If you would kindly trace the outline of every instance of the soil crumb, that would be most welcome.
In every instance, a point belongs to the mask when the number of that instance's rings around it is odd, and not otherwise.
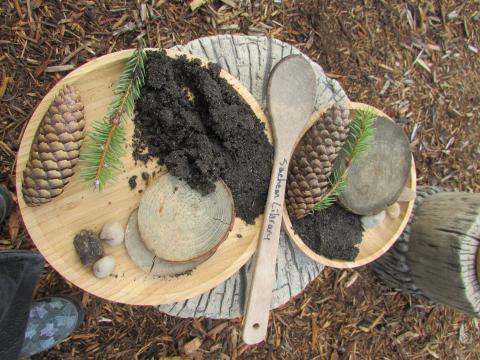
[[[154,158],[162,165],[166,165],[172,174],[187,182],[192,188],[204,194],[212,192],[215,187],[214,182],[222,178],[231,191],[235,205],[236,215],[251,225],[257,216],[263,213],[267,195],[273,159],[273,148],[266,136],[264,124],[260,122],[251,109],[227,82],[219,77],[220,69],[217,64],[211,64],[205,69],[198,60],[190,61],[184,57],[174,60],[166,56],[164,52],[148,52],[146,64],[146,82],[137,101],[133,153],[134,159],[146,162]]]
[[[339,205],[335,204],[318,213],[299,219],[292,220],[293,229],[302,239],[308,247],[318,254],[333,259],[338,259],[352,261],[357,257],[359,251],[356,245],[361,242],[363,234],[363,228],[361,223],[360,216],[349,212]]]
[[[134,190],[136,188],[137,184],[137,176],[135,175],[131,177],[130,177],[128,181],[129,186],[131,190]]]

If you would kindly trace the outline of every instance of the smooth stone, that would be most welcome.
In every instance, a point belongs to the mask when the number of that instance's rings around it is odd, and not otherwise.
[[[374,215],[396,202],[410,175],[411,169],[412,156],[409,142],[402,128],[391,120],[380,115],[374,122],[374,136],[370,141],[367,150],[354,160],[348,172],[345,190],[339,196],[339,202],[348,210],[359,215]]]
[[[386,209],[387,214],[390,218],[395,219],[399,217],[400,215],[400,206],[397,202],[390,206]]]
[[[122,225],[117,222],[112,223],[108,223],[104,225],[100,234],[100,239],[109,245],[114,247],[119,245],[123,243],[124,239],[124,230]]]
[[[112,274],[116,264],[115,259],[113,256],[105,256],[94,263],[93,268],[93,272],[96,277],[102,279],[100,278],[105,278]]]
[[[378,226],[382,224],[385,219],[385,211],[381,211],[380,213],[374,215],[366,216],[361,217],[361,221],[365,229],[373,228]]]

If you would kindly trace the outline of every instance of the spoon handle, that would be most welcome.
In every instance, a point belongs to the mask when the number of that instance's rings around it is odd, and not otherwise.
[[[265,210],[263,224],[259,239],[259,244],[255,256],[255,263],[250,291],[248,299],[242,335],[243,339],[246,344],[255,344],[264,340],[267,332],[272,293],[272,285],[276,278],[275,273],[276,258],[281,228],[284,199],[288,169],[289,155],[286,151],[276,151]]]

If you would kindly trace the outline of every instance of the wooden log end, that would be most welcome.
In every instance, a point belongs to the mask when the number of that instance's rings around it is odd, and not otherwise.
[[[220,245],[226,238],[233,225],[235,216],[232,196],[226,185],[221,181],[216,182],[216,189],[210,194],[203,196],[198,192],[194,190],[185,182],[167,173],[159,178],[156,182],[147,189],[140,203],[138,214],[138,225],[142,239],[147,247],[159,258],[167,261],[180,262],[203,259]]]
[[[157,257],[146,247],[141,238],[138,228],[138,209],[135,209],[130,215],[125,234],[125,244],[127,252],[133,262],[144,272],[151,275],[160,277],[178,275],[190,271],[203,261],[196,261],[181,263],[173,263],[161,260]]]

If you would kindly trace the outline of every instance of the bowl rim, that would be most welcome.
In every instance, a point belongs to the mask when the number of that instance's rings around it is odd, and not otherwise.
[[[115,277],[99,280],[85,270],[80,264],[79,258],[73,265],[66,261],[71,259],[63,253],[51,255],[56,252],[58,241],[46,241],[46,236],[42,231],[35,213],[45,206],[33,208],[26,205],[21,193],[23,177],[23,171],[29,158],[31,146],[39,125],[54,98],[65,84],[74,84],[83,77],[90,74],[106,64],[110,66],[125,62],[128,57],[136,49],[126,49],[104,55],[91,60],[75,69],[59,80],[42,98],[31,115],[27,124],[21,135],[21,140],[15,165],[16,183],[19,202],[19,208],[27,232],[38,250],[50,265],[65,279],[84,291],[106,300],[133,305],[151,305],[168,304],[189,299],[209,291],[217,286],[234,274],[251,259],[257,248],[258,238],[263,220],[263,214],[258,216],[254,225],[247,224],[239,218],[235,217],[233,223],[233,228],[228,234],[233,238],[229,243],[228,238],[217,247],[217,251],[206,261],[216,261],[216,268],[222,268],[217,272],[213,271],[207,276],[203,270],[201,276],[195,273],[195,279],[189,278],[190,286],[182,285],[179,289],[176,282],[182,282],[184,277],[180,276],[166,279],[142,277],[140,281],[131,284],[138,286],[139,290],[133,290],[123,287],[124,283],[115,283]],[[221,75],[239,94],[265,126],[265,132],[270,142],[274,144],[273,130],[270,122],[260,104],[241,82],[228,72],[222,69]],[[208,59],[200,57],[173,49],[146,48],[145,50],[160,51],[164,49],[169,57],[185,56],[189,59],[199,59],[203,65],[210,63]],[[234,241],[236,237],[234,232],[234,231],[247,231],[249,235],[242,238],[252,238],[244,246]],[[129,277],[131,272],[145,276],[132,260],[130,267],[125,271]],[[58,199],[44,206],[58,205]],[[228,252],[236,256],[227,256],[225,248],[228,242]],[[118,249],[112,248],[111,253],[116,256]],[[172,290],[164,293],[160,291],[167,288]],[[221,256],[215,260],[211,259],[216,255]],[[69,248],[69,252],[73,251],[73,246]],[[122,245],[122,251],[127,252]],[[88,102],[83,99],[85,106]]]
[[[401,234],[407,225],[413,210],[415,199],[408,202],[404,216],[400,224],[392,236],[376,251],[372,254],[363,258],[358,258],[352,261],[336,259],[331,259],[316,253],[306,245],[300,237],[294,232],[292,223],[286,207],[283,208],[282,224],[285,231],[292,242],[307,256],[311,259],[323,265],[341,269],[348,268],[353,268],[365,265],[377,259],[382,255],[389,250]],[[393,119],[382,111],[370,105],[358,102],[348,102],[348,109],[367,109],[373,111],[379,116],[385,117],[392,121]],[[323,106],[313,113],[308,123],[304,129],[301,135],[298,139],[297,144],[308,130],[330,106]],[[411,190],[416,192],[416,172],[414,159],[412,154],[411,170],[405,186]],[[365,241],[366,233],[363,233],[362,242]]]

